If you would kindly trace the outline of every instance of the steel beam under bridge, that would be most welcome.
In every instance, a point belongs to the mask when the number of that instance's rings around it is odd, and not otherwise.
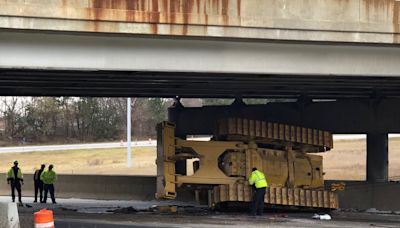
[[[354,134],[377,133],[400,133],[400,99],[345,99],[336,101],[324,102],[301,101],[297,102],[275,102],[264,105],[249,105],[209,106],[192,108],[188,108],[178,105],[169,109],[169,120],[176,123],[176,135],[180,136],[193,135],[212,135],[219,119],[234,117],[268,121],[324,130],[337,134]]]
[[[381,93],[389,97],[400,97],[400,49],[393,46],[354,46],[343,44],[331,44],[246,42],[242,40],[217,40],[173,39],[169,37],[157,39],[153,36],[144,37],[120,36],[102,36],[91,34],[30,33],[26,31],[16,32],[0,30],[0,77],[1,95],[41,95],[110,96],[157,96],[172,97],[177,95],[187,97],[231,97],[239,95],[245,97],[284,97],[305,94],[315,97],[368,97],[375,93]]]

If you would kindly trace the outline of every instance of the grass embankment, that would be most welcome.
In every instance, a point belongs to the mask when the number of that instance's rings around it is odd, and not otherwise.
[[[358,140],[338,140],[334,142],[334,149],[326,153],[321,153],[324,160],[324,164],[325,179],[359,180],[365,180],[366,176],[366,140],[360,139]],[[389,177],[395,177],[399,180],[400,174],[400,138],[389,138]]]
[[[17,153],[8,153],[0,154],[0,172],[5,172],[11,167],[14,160],[18,160],[21,168],[25,173],[33,173],[35,169],[43,163],[47,164],[54,164],[55,169],[58,173],[71,174],[107,174],[130,175],[156,175],[156,169],[155,163],[156,155],[156,151],[155,147],[138,147],[136,148],[132,148],[132,168],[128,169],[126,163],[126,148],[104,149],[72,150],[66,150],[39,152]]]
[[[4,172],[8,170],[14,160],[19,160],[21,167],[25,173],[32,173],[41,163],[54,164],[57,172],[67,174],[106,174],[129,175],[156,175],[156,167],[155,163],[156,155],[156,147],[132,148],[132,169],[126,168],[126,149],[122,148],[114,149],[69,150],[61,151],[36,152],[28,153],[14,153],[0,154],[0,172]],[[365,140],[340,140],[334,142],[334,149],[326,153],[320,153],[324,158],[324,170],[326,179],[361,180],[365,180],[366,160],[366,144]],[[389,140],[389,176],[395,176],[400,177],[400,138],[394,138]]]

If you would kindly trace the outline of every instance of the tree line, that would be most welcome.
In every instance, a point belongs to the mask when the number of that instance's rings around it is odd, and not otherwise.
[[[37,144],[44,143],[70,143],[125,140],[126,136],[127,98],[107,98],[85,97],[0,97],[0,127],[1,139],[0,144],[5,145],[29,143]],[[139,140],[156,137],[155,127],[157,123],[167,119],[167,108],[172,105],[174,99],[156,98],[132,98],[132,140]],[[235,99],[182,99],[181,102],[186,106],[219,105],[230,105]],[[243,99],[246,104],[265,104],[269,100],[263,99]]]
[[[2,143],[6,145],[18,143],[62,143],[108,141],[114,141],[126,138],[126,122],[127,98],[105,98],[83,97],[2,97],[0,102],[1,112],[1,131]],[[132,135],[133,139],[146,139],[150,137],[155,137],[155,127],[156,123],[167,119],[167,107],[173,102],[169,99],[155,98],[136,98],[132,100]]]

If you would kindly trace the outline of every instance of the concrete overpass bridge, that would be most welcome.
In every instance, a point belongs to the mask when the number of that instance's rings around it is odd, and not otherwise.
[[[222,97],[295,98],[297,102],[287,103],[276,103],[260,106],[248,106],[237,104],[223,107],[185,108],[177,104],[170,109],[170,119],[178,124],[177,134],[181,136],[189,134],[208,134],[217,118],[232,115],[290,123],[329,130],[335,133],[367,133],[367,180],[372,181],[388,181],[388,133],[400,133],[400,21],[400,2],[393,0],[323,0],[319,1],[263,0],[76,0],[72,1],[54,0],[0,0],[0,95],[55,96],[132,96],[155,97]]]

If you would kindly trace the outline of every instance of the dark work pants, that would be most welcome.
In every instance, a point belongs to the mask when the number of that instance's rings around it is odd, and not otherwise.
[[[21,184],[18,180],[17,182],[12,181],[11,184],[11,196],[14,203],[15,199],[15,190],[17,190],[18,194],[19,203],[20,202],[22,202]]]
[[[34,185],[35,191],[35,201],[37,201],[37,198],[39,192],[40,200],[39,202],[41,202],[43,201],[43,182],[39,181],[35,181]]]
[[[266,188],[259,188],[252,192],[254,193],[253,196],[252,214],[253,215],[261,215],[263,214],[264,206],[264,197],[266,192]]]
[[[54,185],[52,184],[44,184],[44,197],[43,202],[46,203],[47,199],[48,192],[50,192],[50,195],[53,203],[57,202],[55,201],[54,190]]]

